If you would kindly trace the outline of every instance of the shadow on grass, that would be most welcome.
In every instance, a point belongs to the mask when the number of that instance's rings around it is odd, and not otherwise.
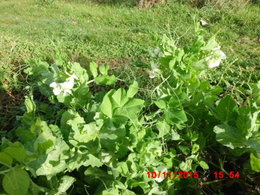
[[[23,113],[21,109],[21,106],[24,102],[24,92],[22,91],[8,89],[6,90],[1,90],[0,88],[0,130],[1,132],[8,131],[12,130],[15,126],[16,120],[16,116],[20,115]]]
[[[100,4],[113,5],[127,7],[133,7],[139,4],[138,3],[139,0],[71,0],[69,1],[74,1],[83,3],[86,2],[90,2]]]
[[[148,8],[150,8],[154,6],[154,5],[160,3],[164,3],[164,4],[168,1],[166,0],[89,0],[87,1],[94,2],[101,4],[116,5],[130,7]]]

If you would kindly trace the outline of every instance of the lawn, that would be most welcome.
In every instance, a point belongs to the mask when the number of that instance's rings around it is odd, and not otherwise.
[[[194,25],[194,20],[206,19],[210,24],[205,28],[209,36],[216,33],[223,46],[225,51],[229,52],[230,58],[238,58],[241,65],[254,67],[259,59],[259,28],[260,20],[259,5],[251,5],[245,8],[237,9],[224,9],[219,10],[209,6],[199,9],[170,1],[168,6],[158,6],[154,8],[141,10],[135,7],[118,6],[89,3],[76,3],[72,1],[59,1],[47,6],[41,6],[34,1],[12,1],[2,1],[0,6],[1,16],[1,21],[0,25],[1,33],[1,57],[7,62],[15,61],[19,63],[25,58],[29,56],[36,55],[47,58],[53,58],[55,55],[55,50],[60,49],[69,54],[72,59],[84,58],[97,61],[102,60],[126,58],[131,59],[145,58],[148,54],[148,50],[156,46],[155,35],[170,34],[177,38],[181,38],[183,43],[189,41],[192,37]],[[12,49],[12,56],[9,56],[10,50]]]

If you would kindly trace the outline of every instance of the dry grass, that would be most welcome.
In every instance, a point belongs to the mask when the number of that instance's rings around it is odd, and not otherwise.
[[[222,8],[226,6],[228,6],[236,8],[242,8],[246,6],[250,1],[251,0],[186,0],[185,2],[189,3],[199,8],[200,8],[206,5],[207,4],[212,4],[216,7],[218,8]]]
[[[149,8],[153,6],[154,4],[159,3],[166,3],[166,0],[139,0],[138,5],[139,8]]]

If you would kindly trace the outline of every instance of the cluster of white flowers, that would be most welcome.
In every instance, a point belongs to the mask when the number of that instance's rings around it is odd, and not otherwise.
[[[155,64],[151,64],[151,71],[149,71],[149,78],[153,79],[154,77],[155,79],[156,75],[157,77],[160,72],[159,66]]]
[[[160,57],[162,53],[161,49],[158,47],[157,47],[151,51],[150,54],[152,57]]]
[[[58,95],[61,94],[65,96],[69,94],[71,94],[72,91],[71,90],[74,86],[74,80],[77,79],[79,79],[74,75],[71,76],[65,80],[66,81],[62,83],[52,82],[50,85],[51,88],[52,86],[54,95]]]
[[[227,57],[223,51],[221,50],[221,46],[216,42],[215,37],[212,37],[205,46],[201,48],[202,53],[203,51],[207,52],[206,56],[202,56],[204,57],[199,61],[199,63],[203,62],[211,69],[219,66],[223,60],[227,58]],[[152,79],[153,79],[159,76],[161,72],[159,66],[156,64],[152,63],[151,65],[151,69],[149,72],[149,78]],[[171,51],[173,52],[164,52],[162,53],[161,49],[158,47],[151,52],[151,56],[154,57],[158,57],[171,55],[177,52]],[[201,20],[202,25],[207,25],[207,22],[203,20]],[[178,48],[176,47],[173,42],[171,46],[175,50]],[[169,39],[168,42],[170,43]],[[197,55],[196,52],[195,55]],[[176,56],[177,58],[179,57],[177,56]]]
[[[208,62],[208,67],[210,68],[214,68],[219,66],[222,60],[226,59],[226,56],[224,52],[220,50],[220,46],[216,48],[215,48],[212,53],[211,53],[209,57],[206,58],[207,64]]]
[[[208,22],[206,20],[202,19],[200,21],[201,26],[207,26],[208,24]]]
[[[158,172],[164,173],[165,171],[167,174],[167,168],[163,166],[160,166],[156,168]],[[165,175],[164,174],[160,174],[160,177],[156,177],[155,179],[157,182],[161,182],[165,179]]]

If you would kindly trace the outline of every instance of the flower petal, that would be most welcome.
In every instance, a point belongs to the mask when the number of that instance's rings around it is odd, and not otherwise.
[[[156,177],[155,180],[156,181],[160,183],[161,182],[166,178],[164,176],[166,175],[162,173],[167,172],[167,168],[163,166],[160,166],[156,168],[158,173],[159,171],[160,173],[161,174],[157,173],[161,176],[160,177]]]
[[[56,88],[57,84],[56,82],[52,82],[50,85],[50,87],[54,88],[55,86]]]
[[[58,95],[63,91],[59,88],[54,88],[53,91],[54,95]]]
[[[66,82],[60,84],[63,89],[72,89],[74,85],[74,78],[71,77],[67,79]]]

